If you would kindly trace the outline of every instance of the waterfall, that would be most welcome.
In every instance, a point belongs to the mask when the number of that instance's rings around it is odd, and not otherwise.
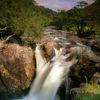
[[[60,99],[57,94],[58,89],[62,82],[65,78],[67,76],[68,78],[68,73],[70,69],[71,66],[77,63],[77,61],[75,57],[71,57],[73,58],[70,60],[67,59],[70,57],[70,54],[65,55],[64,53],[63,55],[63,49],[61,48],[60,50],[54,49],[55,51],[55,55],[48,63],[46,60],[40,47],[40,45],[37,45],[35,52],[36,59],[37,71],[36,69],[37,73],[37,74],[35,79],[27,96],[20,100],[60,100]]]
[[[35,51],[36,63],[37,69],[36,70],[37,74],[36,72],[37,75],[41,70],[42,67],[45,66],[45,65],[47,62],[43,54],[43,53],[42,49],[41,49],[39,44],[37,44]]]

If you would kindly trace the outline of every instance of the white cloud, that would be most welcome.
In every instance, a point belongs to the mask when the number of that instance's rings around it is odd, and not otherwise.
[[[66,10],[70,9],[76,5],[77,5],[77,2],[79,1],[83,1],[83,0],[34,0],[36,1],[38,5],[44,6],[53,10],[59,10],[60,9],[61,10],[66,9]],[[84,0],[85,1],[86,1],[90,4],[92,4],[90,3],[94,0]]]

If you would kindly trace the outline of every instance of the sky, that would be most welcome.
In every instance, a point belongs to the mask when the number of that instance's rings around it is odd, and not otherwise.
[[[47,8],[51,9],[55,11],[60,10],[68,10],[75,6],[75,4],[76,6],[78,1],[84,1],[82,0],[34,0],[36,1],[38,5],[43,6]],[[86,1],[90,4],[94,1],[92,0],[83,0]]]

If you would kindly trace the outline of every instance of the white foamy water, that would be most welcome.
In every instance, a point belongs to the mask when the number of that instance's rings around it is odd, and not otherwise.
[[[59,96],[57,94],[58,89],[60,86],[62,82],[65,78],[65,76],[68,77],[68,73],[70,68],[73,64],[77,63],[77,61],[75,57],[71,58],[73,59],[69,61],[66,61],[67,58],[69,58],[70,54],[67,54],[66,57],[63,53],[63,49],[58,50],[54,49],[55,51],[55,56],[50,60],[52,61],[50,61],[45,64],[45,60],[43,54],[41,53],[43,53],[39,46],[38,44],[35,51],[36,60],[40,60],[36,62],[39,66],[36,66],[41,68],[37,68],[37,72],[38,72],[36,77],[33,83],[32,84],[31,88],[28,95],[22,99],[18,99],[21,100],[60,100]],[[42,69],[40,65],[40,63],[42,66]],[[43,64],[41,64],[41,61],[42,61]],[[43,60],[44,58],[44,62]]]

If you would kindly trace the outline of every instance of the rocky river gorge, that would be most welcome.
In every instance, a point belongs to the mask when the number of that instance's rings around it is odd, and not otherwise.
[[[70,32],[62,30],[57,30],[48,28],[45,30],[45,34],[44,37],[37,43],[41,45],[40,46],[43,52],[43,54],[47,62],[48,62],[55,56],[54,49],[55,47],[58,51],[60,48],[64,48],[64,50],[62,54],[67,55],[65,54],[71,53],[71,56],[67,59],[71,60],[73,56],[77,57],[78,61],[75,65],[71,66],[68,76],[68,78],[70,81],[69,92],[73,93],[73,89],[75,93],[76,92],[75,88],[79,88],[80,90],[80,86],[86,82],[86,78],[88,81],[92,81],[98,84],[100,84],[100,73],[99,75],[100,69],[100,51],[99,53],[100,47],[100,39],[98,38],[83,39],[78,37],[72,32]],[[0,85],[1,85],[0,89],[0,93],[3,93],[0,98],[3,98],[1,100],[9,100],[9,99],[17,97],[17,98],[26,95],[30,89],[29,87],[31,86],[32,82],[36,76],[36,72],[37,64],[36,66],[35,48],[36,46],[34,42],[33,43],[34,45],[32,49],[30,46],[25,44],[24,45],[13,43],[9,43],[6,41],[1,41],[0,44]],[[65,77],[65,79],[62,83],[62,84],[58,90],[58,94],[60,95],[61,100],[65,100],[63,99],[67,96],[66,91],[67,80]],[[69,94],[69,99],[71,95],[72,94]],[[10,95],[13,94],[13,96]],[[63,94],[63,98],[62,97]]]

